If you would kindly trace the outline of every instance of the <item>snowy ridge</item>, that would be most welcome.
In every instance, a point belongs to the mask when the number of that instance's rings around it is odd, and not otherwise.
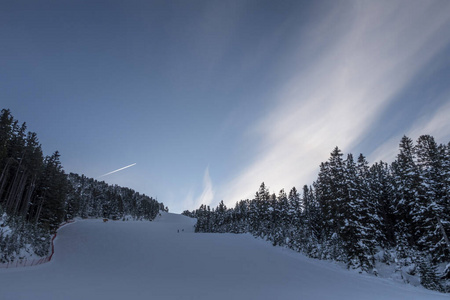
[[[210,234],[194,233],[195,219],[164,212],[153,221],[121,221],[81,220],[60,229],[55,244],[55,253],[51,262],[32,268],[0,269],[0,299],[86,299],[303,299],[414,299],[418,300],[449,299],[447,295],[386,280],[353,273],[328,262],[313,260],[293,251],[279,247],[274,247],[260,239],[256,239],[249,234]]]

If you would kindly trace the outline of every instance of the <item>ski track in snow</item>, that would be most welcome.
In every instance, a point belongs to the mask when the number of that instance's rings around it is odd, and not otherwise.
[[[269,243],[246,234],[202,234],[193,232],[194,220],[178,214],[164,213],[154,221],[121,221],[83,220],[60,228],[55,243],[55,253],[51,262],[38,266],[13,269],[0,269],[0,300],[49,300],[74,299],[78,300],[101,299],[306,299],[316,300],[327,299],[369,299],[419,300],[450,299],[447,295],[412,286],[349,271],[329,262],[310,259],[299,253],[280,247],[274,247]]]

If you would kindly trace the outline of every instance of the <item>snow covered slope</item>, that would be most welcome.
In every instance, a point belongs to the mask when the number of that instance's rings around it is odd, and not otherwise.
[[[449,299],[446,295],[386,280],[353,273],[327,262],[309,259],[298,253],[278,247],[248,235],[218,234],[197,234],[193,232],[194,220],[180,215],[165,213],[154,221],[111,221],[104,223],[100,220],[84,220],[62,227],[55,242],[55,254],[51,262],[40,266],[0,270],[0,299],[40,299],[44,300],[57,299],[95,300],[106,299],[275,299],[366,299],[414,299],[418,300]]]

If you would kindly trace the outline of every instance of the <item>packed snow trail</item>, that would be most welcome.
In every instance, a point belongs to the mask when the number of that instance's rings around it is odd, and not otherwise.
[[[293,251],[278,247],[249,235],[217,234],[197,234],[192,231],[195,220],[180,215],[164,213],[154,221],[111,221],[104,223],[100,220],[82,220],[61,228],[55,241],[55,253],[51,262],[34,267],[0,270],[0,299],[54,300],[69,299],[83,300],[120,299],[285,299],[331,299],[336,300],[347,299],[409,299],[423,300],[450,299],[447,295],[391,281],[348,271],[328,262],[313,260]]]

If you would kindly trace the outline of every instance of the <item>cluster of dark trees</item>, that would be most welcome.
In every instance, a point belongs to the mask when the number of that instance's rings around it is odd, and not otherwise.
[[[286,246],[314,258],[335,260],[344,262],[351,268],[357,268],[363,271],[376,273],[375,262],[396,263],[399,269],[409,264],[409,273],[418,273],[424,286],[428,288],[443,291],[449,291],[450,269],[450,246],[448,238],[450,234],[450,145],[438,145],[432,136],[424,135],[417,140],[416,146],[406,135],[400,142],[400,151],[392,165],[380,161],[370,166],[362,154],[355,161],[352,154],[348,154],[345,159],[337,147],[333,150],[328,161],[321,164],[317,180],[310,186],[305,185],[300,194],[294,186],[287,194],[283,189],[278,195],[270,194],[264,182],[256,193],[254,199],[238,201],[234,208],[227,208],[222,201],[215,210],[203,205],[195,211],[186,211],[182,214],[197,218],[196,232],[213,232],[248,233],[267,239],[275,245]],[[437,272],[437,264],[444,265],[448,264],[444,272]]]
[[[26,123],[20,124],[13,117],[8,109],[2,109],[0,116],[0,225],[9,229],[7,235],[0,227],[0,263],[16,259],[21,249],[27,244],[32,246],[32,251],[41,256],[46,255],[49,249],[50,236],[64,220],[71,219],[75,217],[96,217],[122,219],[126,216],[137,219],[154,219],[160,210],[167,210],[162,203],[158,203],[155,199],[138,193],[131,189],[114,186],[75,174],[66,175],[59,160],[60,155],[57,151],[49,156],[44,156],[35,132],[27,132]]]
[[[151,197],[139,193],[129,188],[123,187],[116,185],[109,185],[102,181],[101,182],[78,174],[71,173],[68,175],[69,185],[69,191],[66,200],[66,218],[71,219],[75,217],[90,218],[109,218],[115,220],[124,219],[126,218],[152,220],[156,217],[159,211],[169,211],[164,205]]]

